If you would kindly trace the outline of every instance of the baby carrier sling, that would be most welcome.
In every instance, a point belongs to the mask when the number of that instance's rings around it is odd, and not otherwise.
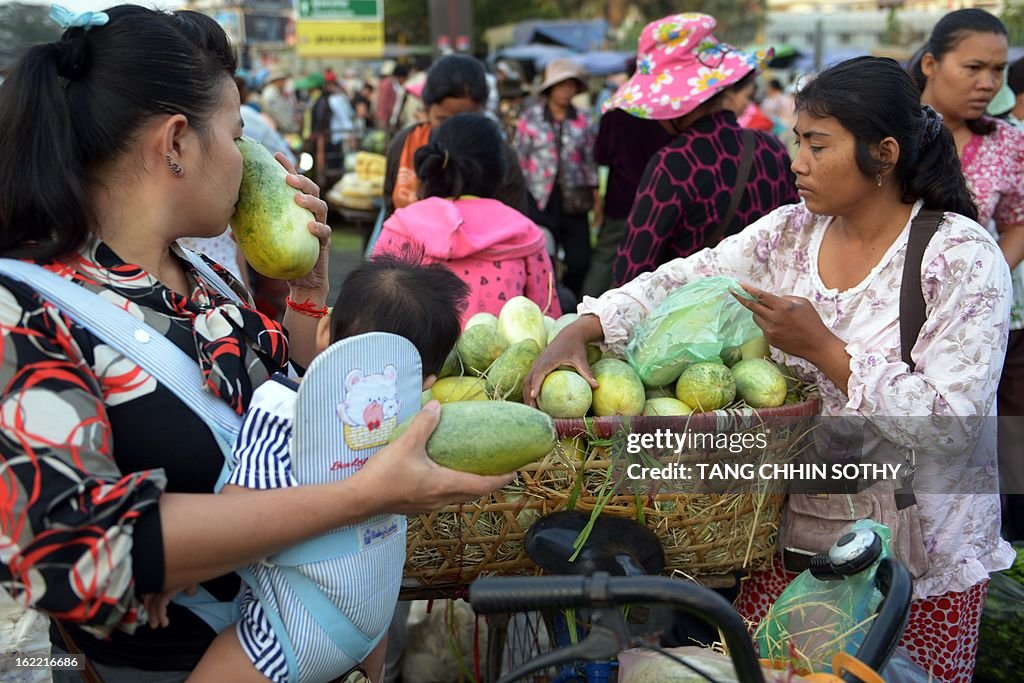
[[[203,389],[204,381],[197,363],[150,325],[100,297],[42,267],[15,259],[0,258],[0,274],[32,286],[42,297],[60,308],[63,313],[138,365],[169,390],[206,423],[226,459],[215,488],[219,492],[233,467],[232,452],[243,419],[222,401]],[[361,545],[355,535],[373,523],[394,529],[394,536],[400,538],[401,557],[394,558],[400,567],[404,562],[405,518],[395,514],[393,521],[375,518],[356,527],[346,527],[307,541],[265,560],[265,564],[280,565],[286,576],[297,575],[293,567],[359,552]],[[310,606],[306,609],[315,623],[349,652],[370,651],[377,641],[357,637],[358,629],[348,628],[338,608],[328,602],[315,584],[303,577],[296,579],[295,593],[299,601]],[[297,446],[307,443],[329,444],[333,434],[313,435],[310,430],[329,426],[340,433],[340,421],[317,416],[317,412],[336,414],[333,407],[303,399],[303,394],[314,395],[318,385],[338,383],[339,375],[321,377],[319,382],[310,377],[310,392],[299,391],[294,432]],[[172,600],[192,611],[218,633],[239,619],[239,601],[222,602],[200,586],[193,597],[181,593]],[[412,392],[405,388],[402,397],[414,396],[415,401],[404,400],[397,418],[407,417],[419,409],[421,367],[418,354],[410,342],[394,335],[377,334],[364,336],[393,337],[390,344],[382,344],[380,339],[368,340],[367,346],[401,351],[401,377],[417,379]],[[181,250],[206,282],[235,303],[242,301],[200,256],[186,249]],[[266,610],[289,663],[289,680],[299,680],[294,648],[279,618]],[[330,365],[337,365],[344,342],[337,343],[314,360],[309,370],[321,365],[330,374]],[[317,476],[304,480],[299,457],[293,463],[299,484],[313,483]],[[373,444],[383,446],[391,429],[382,429]],[[356,470],[351,468],[334,475],[319,482],[343,478]],[[252,575],[244,569],[239,573],[243,580]],[[309,458],[315,470],[316,460]]]

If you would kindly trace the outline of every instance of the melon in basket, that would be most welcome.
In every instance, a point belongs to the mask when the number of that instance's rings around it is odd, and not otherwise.
[[[753,408],[780,407],[785,402],[788,389],[786,379],[774,363],[763,358],[750,358],[739,361],[731,369],[735,382],[737,395],[748,405]]]
[[[645,403],[645,389],[639,376],[625,361],[609,358],[596,362],[592,367],[593,375],[599,386],[593,393],[593,411],[596,416],[625,415],[640,415],[643,411]]]
[[[548,375],[543,382],[537,400],[538,407],[547,414],[557,418],[577,418],[585,416],[591,407],[593,397],[593,393],[589,384],[582,376],[571,370],[556,370]]]
[[[707,412],[723,408],[735,399],[736,391],[735,380],[729,368],[720,362],[701,362],[688,366],[680,376],[676,385],[676,398],[689,406],[698,412]]]

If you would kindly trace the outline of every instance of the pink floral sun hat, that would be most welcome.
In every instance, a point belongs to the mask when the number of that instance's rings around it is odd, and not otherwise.
[[[737,82],[772,57],[772,50],[747,53],[717,39],[711,34],[717,23],[714,17],[700,13],[683,13],[662,18],[648,24],[639,38],[636,71],[602,107],[602,111],[619,108],[639,118],[661,120],[673,119],[687,114],[725,88]]]

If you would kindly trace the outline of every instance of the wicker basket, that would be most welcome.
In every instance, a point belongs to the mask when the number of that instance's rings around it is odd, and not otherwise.
[[[769,448],[740,453],[712,452],[684,452],[679,455],[650,454],[662,462],[782,462],[801,449],[813,418],[820,413],[820,401],[814,395],[802,403],[764,410],[743,409],[678,417],[599,418],[555,421],[563,444],[542,460],[520,470],[518,481],[482,500],[408,518],[407,555],[404,576],[407,589],[463,586],[482,575],[536,574],[538,570],[525,554],[522,543],[529,526],[540,516],[570,507],[588,512],[601,505],[601,514],[637,519],[656,532],[666,552],[666,573],[681,573],[698,578],[766,567],[774,553],[783,497],[780,492],[720,489],[713,492],[654,484],[640,490],[636,485],[609,490],[623,459],[609,457],[629,434],[653,433],[658,429],[704,431],[770,428]],[[583,440],[589,441],[590,448],[580,447]]]

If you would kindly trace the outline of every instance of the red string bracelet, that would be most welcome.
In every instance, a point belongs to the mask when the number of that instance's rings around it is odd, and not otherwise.
[[[290,296],[286,296],[285,302],[288,308],[300,314],[310,317],[319,319],[328,315],[329,310],[327,306],[318,306],[308,299],[301,303],[294,302]]]

